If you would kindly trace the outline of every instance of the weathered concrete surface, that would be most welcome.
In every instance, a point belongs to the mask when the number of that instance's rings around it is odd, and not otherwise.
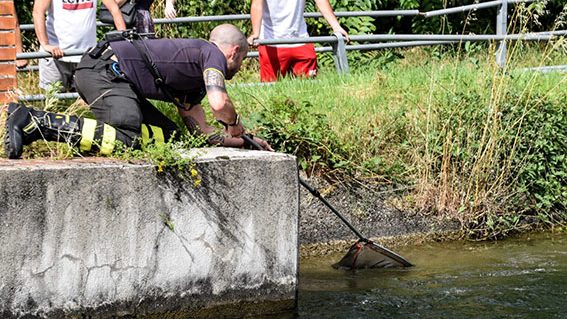
[[[200,186],[194,188],[192,180],[180,180],[168,174],[157,174],[152,166],[78,160],[45,162],[0,161],[0,317],[7,318],[27,315],[58,318],[63,317],[149,315],[156,318],[179,318],[209,315],[216,318],[228,315],[226,311],[276,312],[294,307],[297,285],[298,259],[298,196],[297,169],[294,157],[272,153],[214,148],[206,150],[196,161],[202,181]]]

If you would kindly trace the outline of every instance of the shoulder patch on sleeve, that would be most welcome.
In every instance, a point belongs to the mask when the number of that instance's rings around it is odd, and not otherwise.
[[[204,70],[203,73],[204,74],[205,74],[209,71],[214,71],[219,73],[223,78],[224,80],[224,76],[223,72],[215,68],[208,68]]]

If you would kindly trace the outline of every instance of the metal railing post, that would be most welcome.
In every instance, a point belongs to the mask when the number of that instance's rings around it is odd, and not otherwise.
[[[508,4],[508,0],[501,0],[501,4],[498,7],[497,19],[496,32],[498,36],[503,36],[507,35],[507,24],[508,20],[507,18]],[[500,40],[498,46],[496,53],[496,63],[500,68],[504,68],[506,63],[507,49],[506,40]]]
[[[346,51],[345,39],[343,35],[337,32],[333,34],[337,38],[336,42],[332,43],[333,51],[333,56],[335,63],[337,71],[340,74],[345,73],[349,73],[349,66]]]

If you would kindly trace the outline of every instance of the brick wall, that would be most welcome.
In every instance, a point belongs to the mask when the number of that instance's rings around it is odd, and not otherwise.
[[[0,105],[15,100],[15,95],[13,92],[17,86],[16,79],[16,67],[15,63],[16,57],[16,37],[15,33],[16,23],[14,4],[12,0],[0,0]]]

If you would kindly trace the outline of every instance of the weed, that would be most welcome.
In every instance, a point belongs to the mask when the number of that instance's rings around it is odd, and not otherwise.
[[[162,213],[161,216],[163,222],[165,226],[167,226],[169,230],[173,232],[174,230],[174,225],[173,221],[169,215],[165,214]]]
[[[174,173],[180,178],[193,181],[193,187],[198,187],[201,183],[201,178],[196,169],[194,159],[198,156],[198,152],[189,153],[188,150],[200,147],[204,145],[205,141],[204,137],[193,137],[189,136],[178,141],[171,141],[167,143],[151,143],[141,148],[130,148],[117,145],[115,152],[113,153],[113,157],[130,162],[146,162],[155,166],[157,174],[164,173],[168,170]]]

